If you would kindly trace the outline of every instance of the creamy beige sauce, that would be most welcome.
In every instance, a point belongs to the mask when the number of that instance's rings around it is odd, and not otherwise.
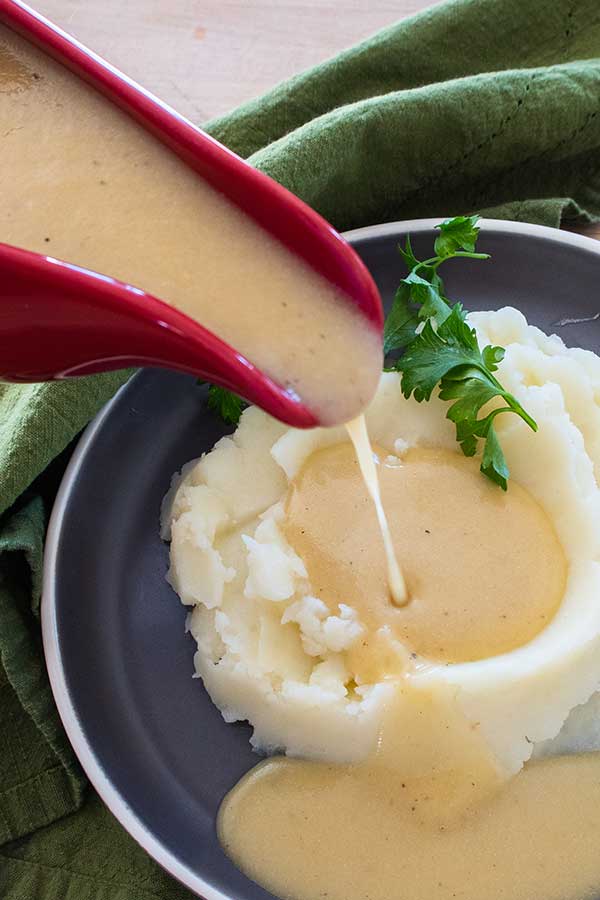
[[[377,469],[367,430],[365,416],[361,415],[346,425],[349,436],[352,442],[363,481],[373,502],[382,539],[385,556],[388,586],[392,601],[400,607],[408,601],[408,595],[404,578],[397,559],[386,514],[382,503]]]
[[[0,26],[0,241],[60,258],[134,284],[185,312],[219,335],[278,382],[299,395],[324,424],[347,421],[364,408],[376,389],[381,367],[381,339],[339,292],[190,170],[183,162],[103,97],[6,28]]]
[[[565,590],[566,561],[551,524],[538,503],[513,481],[506,495],[482,477],[475,462],[447,449],[412,449],[400,459],[375,446],[380,489],[395,550],[404,568],[411,602],[401,608],[390,605],[386,579],[385,552],[378,534],[377,514],[350,443],[315,451],[291,486],[286,505],[286,535],[306,564],[313,591],[333,607],[340,601],[355,607],[368,636],[347,653],[349,670],[365,681],[393,677],[396,682],[375,754],[357,765],[328,764],[279,757],[260,763],[224,798],[217,825],[223,848],[242,871],[283,900],[453,900],[502,900],[582,900],[600,886],[600,754],[531,763],[512,781],[498,766],[478,728],[461,713],[452,687],[419,688],[405,655],[376,635],[382,626],[417,654],[447,660],[480,659],[521,645],[540,631],[553,616]]]
[[[450,450],[414,448],[400,459],[377,447],[379,481],[394,548],[406,579],[410,602],[400,609],[389,602],[384,548],[378,534],[377,517],[350,444],[340,444],[312,454],[290,488],[286,502],[285,536],[306,565],[313,592],[336,612],[339,602],[354,606],[369,635],[350,654],[350,664],[366,683],[397,673],[403,666],[386,635],[376,635],[379,628],[388,625],[391,636],[421,656],[448,662],[476,660],[506,652],[529,641],[548,624],[561,602],[566,582],[566,560],[553,527],[542,507],[521,487],[512,480],[506,494],[480,475],[477,462]]]
[[[514,780],[506,782],[488,755],[478,733],[463,720],[448,696],[411,696],[409,687],[399,691],[383,730],[380,749],[373,759],[356,766],[331,765],[274,757],[256,767],[226,797],[219,815],[219,834],[224,849],[242,871],[283,900],[454,900],[580,900],[597,895],[600,884],[600,755],[594,754],[536,762],[527,766]]]

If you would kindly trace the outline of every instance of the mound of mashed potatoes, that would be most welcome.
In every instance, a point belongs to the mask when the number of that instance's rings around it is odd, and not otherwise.
[[[195,669],[226,721],[248,720],[253,727],[252,745],[259,750],[340,762],[353,762],[366,758],[375,746],[392,686],[390,681],[362,684],[348,665],[348,651],[365,631],[355,608],[340,602],[335,614],[316,596],[304,563],[283,535],[284,499],[292,481],[313,451],[349,440],[344,427],[303,431],[288,428],[253,406],[244,412],[237,430],[176,476],[163,508],[163,537],[171,542],[170,584],[191,609],[187,624],[196,641]],[[407,674],[413,687],[451,689],[466,718],[478,729],[506,772],[515,773],[530,756],[600,747],[597,691],[600,681],[600,359],[588,351],[566,348],[561,339],[531,327],[516,308],[470,314],[481,345],[498,344],[507,349],[498,377],[539,423],[536,435],[516,416],[498,416],[497,429],[513,478],[535,498],[552,521],[568,563],[565,594],[555,617],[532,641],[510,652],[473,662],[445,664],[420,658]],[[456,448],[454,426],[446,418],[447,405],[436,399],[420,404],[403,398],[397,373],[383,373],[377,394],[366,412],[370,440],[399,458],[410,447]]]

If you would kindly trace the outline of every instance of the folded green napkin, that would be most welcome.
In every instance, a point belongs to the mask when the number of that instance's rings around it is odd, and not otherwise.
[[[391,27],[206,126],[212,134],[307,201],[341,230],[396,219],[481,211],[494,216],[559,225],[563,218],[578,223],[600,219],[600,2],[594,0],[453,0]],[[128,900],[190,896],[136,846],[88,788],[63,732],[54,707],[43,662],[39,624],[40,574],[45,520],[62,466],[59,455],[128,375],[123,372],[57,384],[0,387],[0,896],[6,900]]]

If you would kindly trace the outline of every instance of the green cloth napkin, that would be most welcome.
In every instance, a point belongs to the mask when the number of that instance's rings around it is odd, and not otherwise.
[[[206,126],[216,137],[296,193],[342,229],[403,218],[485,211],[487,215],[559,225],[563,218],[578,223],[600,219],[600,3],[596,0],[452,0],[393,26]],[[144,854],[115,821],[87,785],[58,721],[45,672],[39,630],[40,573],[45,522],[62,462],[51,464],[128,375],[114,373],[57,384],[0,387],[0,894],[4,900],[173,900],[189,895]]]

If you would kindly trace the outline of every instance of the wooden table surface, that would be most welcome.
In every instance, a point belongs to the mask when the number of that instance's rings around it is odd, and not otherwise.
[[[42,12],[198,124],[266,91],[279,81],[319,62],[387,25],[432,5],[432,0],[95,0],[29,0]],[[577,229],[600,239],[600,225]]]

